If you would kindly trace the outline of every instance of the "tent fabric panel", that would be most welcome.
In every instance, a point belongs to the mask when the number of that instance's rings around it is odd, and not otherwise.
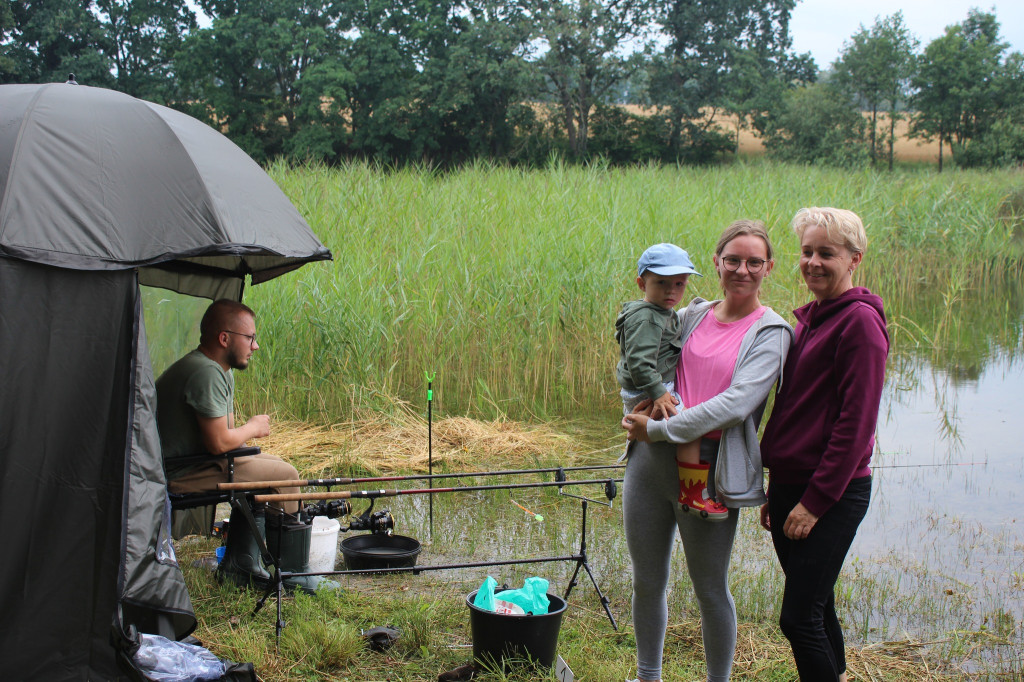
[[[117,597],[121,536],[123,488],[130,393],[133,316],[137,286],[132,273],[81,273],[0,258],[0,410],[0,522],[4,529],[4,556],[18,558],[0,563],[0,653],[5,675],[15,679],[114,679],[118,674],[109,638]]]
[[[165,289],[188,295],[216,300],[223,298],[234,300],[240,300],[244,282],[241,277],[231,278],[212,274],[188,272],[177,272],[154,267],[139,269],[139,281],[142,285]]]
[[[288,256],[310,255],[326,251],[287,196],[260,166],[225,136],[208,125],[195,125],[196,120],[181,112],[156,104],[147,102],[179,140],[201,176],[215,208],[221,228],[222,242],[241,244],[260,244],[264,252]],[[234,200],[245,196],[261,199],[248,202]]]
[[[3,208],[3,197],[7,195],[5,189],[7,185],[9,169],[21,128],[23,114],[36,94],[31,88],[18,88],[5,91],[4,106],[0,106],[0,215]],[[2,230],[2,223],[0,223],[0,230]]]
[[[156,393],[142,316],[141,295],[135,299],[134,334],[135,344],[132,394],[133,398],[130,464],[127,468],[124,513],[123,579],[120,594],[123,615],[127,624],[134,624],[140,632],[161,633],[160,618],[170,625],[176,639],[180,639],[194,631],[196,621],[189,596],[176,560],[170,534],[170,514],[156,416]]]

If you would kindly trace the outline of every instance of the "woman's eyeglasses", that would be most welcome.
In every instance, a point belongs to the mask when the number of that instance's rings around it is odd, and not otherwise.
[[[757,258],[742,259],[734,256],[727,256],[720,259],[726,269],[730,271],[737,271],[742,263],[746,263],[747,272],[756,273],[762,269],[766,261],[765,259]]]

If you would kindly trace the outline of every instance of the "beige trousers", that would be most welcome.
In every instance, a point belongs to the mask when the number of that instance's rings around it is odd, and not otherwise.
[[[294,480],[299,478],[298,472],[292,465],[273,455],[265,453],[235,458],[234,463],[234,482],[247,482],[277,480]],[[167,482],[171,493],[186,493],[214,491],[217,483],[227,482],[227,460],[222,457],[199,469]],[[280,503],[280,507],[285,513],[294,514],[299,511],[299,503],[294,501]],[[299,493],[299,487],[272,488],[273,493]]]

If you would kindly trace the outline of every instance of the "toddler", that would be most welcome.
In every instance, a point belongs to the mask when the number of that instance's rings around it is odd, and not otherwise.
[[[620,357],[616,372],[621,391],[624,413],[628,414],[645,398],[653,402],[652,419],[661,419],[677,414],[676,404],[683,407],[673,384],[680,355],[681,323],[673,308],[682,301],[688,277],[692,274],[701,275],[695,269],[686,251],[673,244],[661,243],[650,247],[640,257],[637,268],[637,284],[644,295],[643,299],[624,303],[615,323],[615,335],[620,347]],[[692,442],[677,445],[676,457],[680,475],[680,489],[679,504],[684,511],[698,511],[703,519],[720,520],[728,516],[727,509],[706,498],[706,471],[703,478],[692,473],[700,470],[700,439]]]

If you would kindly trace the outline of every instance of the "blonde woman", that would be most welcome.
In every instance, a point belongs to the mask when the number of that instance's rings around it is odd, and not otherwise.
[[[867,241],[864,226],[856,213],[842,209],[813,207],[799,210],[792,223],[801,245],[800,271],[815,300],[794,311],[798,324],[775,403],[761,442],[764,463],[769,471],[768,503],[762,507],[761,523],[770,533],[786,579],[779,623],[792,648],[800,679],[806,682],[846,681],[845,645],[834,602],[835,583],[859,525],[868,510],[871,486],[870,462],[889,346],[882,299],[867,289],[853,286],[853,275],[863,259]]]

